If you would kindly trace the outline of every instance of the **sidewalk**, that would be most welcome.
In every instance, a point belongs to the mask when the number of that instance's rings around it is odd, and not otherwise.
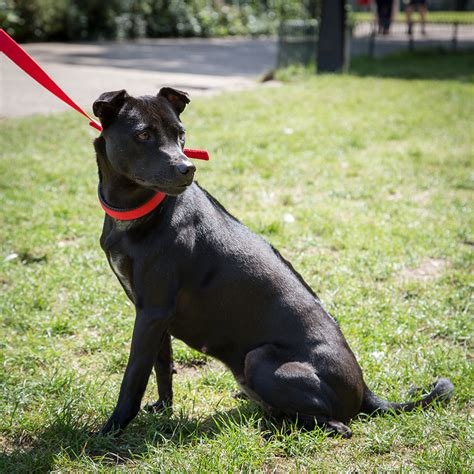
[[[192,96],[224,90],[236,90],[255,86],[258,77],[276,66],[277,38],[247,38],[197,39],[150,39],[122,42],[73,43],[40,43],[23,45],[26,49],[69,94],[84,108],[90,109],[94,100],[104,91],[126,89],[132,95],[153,94],[165,85],[187,90]],[[0,54],[0,117],[9,117],[68,110],[67,106],[37,84],[4,56]],[[377,36],[374,51],[375,56],[408,49],[406,26],[402,21],[393,24],[390,36]],[[452,25],[433,25],[428,28],[426,36],[422,36],[417,28],[415,32],[415,49],[440,46],[449,49],[451,45]],[[357,24],[351,44],[352,57],[369,53],[371,22]],[[460,25],[458,47],[474,47],[474,27]]]
[[[165,85],[183,89],[193,95],[225,90],[253,87],[258,76],[273,68],[276,55],[276,39],[231,38],[227,39],[148,39],[131,42],[70,43],[40,43],[23,45],[26,49],[49,74],[84,108],[90,109],[94,100],[103,92],[125,88],[133,95],[153,94]],[[4,56],[0,54],[0,116],[9,117],[66,110],[69,108],[36,83]]]
[[[420,23],[415,23],[413,30],[412,42],[414,50],[420,50],[430,48],[442,48],[449,51],[453,49],[453,37],[457,38],[456,48],[460,49],[465,48],[474,48],[474,25],[469,25],[461,24],[456,27],[452,24],[447,23],[443,24],[429,23],[426,26],[426,33],[422,34]],[[398,51],[408,51],[410,38],[407,32],[407,26],[405,21],[400,19],[393,22],[390,29],[390,34],[386,36],[378,35],[374,38],[372,54],[376,57],[380,57]],[[370,54],[371,50],[370,42],[374,25],[370,22],[361,22],[356,25],[353,31],[353,37],[351,47],[351,56],[357,56]]]

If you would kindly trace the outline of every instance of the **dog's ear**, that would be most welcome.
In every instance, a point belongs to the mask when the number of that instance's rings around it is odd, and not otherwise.
[[[104,127],[108,125],[118,114],[123,105],[126,98],[129,97],[128,93],[124,90],[108,92],[106,92],[100,95],[98,99],[93,103],[93,113],[100,119],[101,123]]]
[[[186,106],[190,101],[189,95],[186,92],[169,87],[164,87],[159,90],[158,96],[164,97],[171,105],[177,114],[178,116],[182,113]]]

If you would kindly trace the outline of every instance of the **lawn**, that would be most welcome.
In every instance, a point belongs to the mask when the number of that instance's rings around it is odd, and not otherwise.
[[[426,21],[430,23],[440,24],[447,23],[474,24],[474,11],[428,11]],[[374,21],[374,13],[370,12],[353,12],[351,15],[355,22],[361,22]],[[413,21],[420,21],[421,19],[419,14],[417,11],[413,13]],[[400,12],[397,17],[398,20],[405,20],[405,12]]]
[[[469,471],[472,448],[472,367],[469,357],[472,330],[473,248],[474,244],[473,185],[474,90],[472,54],[440,55],[436,59],[439,70],[449,69],[449,74],[433,80],[422,55],[402,60],[398,57],[373,63],[372,69],[363,63],[356,64],[353,75],[304,77],[293,83],[194,99],[182,117],[188,129],[188,147],[207,147],[213,160],[198,163],[197,179],[233,214],[280,249],[324,301],[326,308],[336,316],[363,369],[369,387],[390,400],[405,400],[410,386],[426,386],[439,376],[450,376],[456,388],[452,403],[423,412],[352,421],[353,439],[328,438],[319,430],[303,432],[294,426],[279,427],[267,419],[253,402],[232,398],[237,386],[224,367],[174,341],[178,372],[175,378],[175,405],[173,415],[140,414],[118,439],[90,437],[88,433],[98,429],[114,407],[128,354],[134,311],[106,262],[98,243],[103,216],[96,197],[97,175],[92,145],[95,133],[77,113],[1,121],[0,126],[0,187],[2,208],[0,216],[0,268],[2,331],[0,472],[67,471],[220,471],[359,471],[388,470]],[[152,376],[144,400],[155,400],[156,384]],[[393,77],[378,77],[383,70],[400,72]],[[408,63],[411,74],[401,73]]]

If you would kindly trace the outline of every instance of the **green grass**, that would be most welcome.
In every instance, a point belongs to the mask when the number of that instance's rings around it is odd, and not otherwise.
[[[455,53],[444,49],[438,49],[432,50],[428,49],[414,53],[410,53],[404,51],[392,54],[388,56],[377,58],[371,58],[363,56],[352,59],[351,64],[351,72],[356,75],[363,76],[369,76],[388,77],[408,79],[422,79],[439,80],[444,79],[450,80],[454,79],[465,82],[474,82],[474,50],[468,50],[460,51]]]
[[[474,24],[474,11],[428,11],[426,23],[433,23],[437,24],[442,23],[451,23]],[[370,12],[353,12],[351,15],[355,22],[361,22],[374,21],[374,14]],[[422,21],[418,12],[413,12],[413,21]],[[405,14],[402,12],[398,14],[397,20],[405,20]]]
[[[417,51],[413,53],[404,51],[393,53],[389,55],[377,58],[371,58],[367,56],[361,56],[351,59],[350,70],[351,75],[387,78],[443,80],[454,80],[470,83],[474,82],[474,50],[470,49],[455,52],[440,48]],[[293,65],[275,71],[275,78],[283,82],[296,82],[313,77],[315,69],[315,64],[306,66],[302,65]]]
[[[134,311],[107,265],[98,243],[103,216],[96,199],[97,175],[91,142],[96,133],[76,113],[2,121],[0,125],[0,185],[2,209],[0,227],[0,270],[2,329],[0,472],[67,471],[195,472],[204,471],[369,471],[380,470],[469,471],[472,446],[472,366],[468,360],[471,347],[474,225],[472,208],[473,186],[474,87],[464,69],[440,81],[424,77],[422,60],[417,80],[360,75],[310,77],[278,88],[259,87],[255,90],[195,99],[184,115],[190,147],[207,147],[213,160],[198,164],[197,179],[235,215],[278,247],[322,298],[328,310],[336,316],[365,373],[366,381],[375,392],[393,400],[405,399],[411,384],[425,386],[438,376],[450,376],[457,390],[450,405],[424,412],[354,421],[351,441],[327,437],[321,432],[272,425],[252,402],[231,398],[237,384],[222,367],[174,341],[179,374],[175,377],[175,408],[172,416],[140,414],[119,439],[90,438],[87,433],[98,429],[113,409],[127,357]],[[383,64],[396,70],[404,67],[405,62],[393,57]],[[152,376],[145,401],[155,400],[156,384]],[[440,55],[439,67],[457,64]]]

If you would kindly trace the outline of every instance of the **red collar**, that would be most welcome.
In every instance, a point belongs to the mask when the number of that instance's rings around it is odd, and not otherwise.
[[[135,220],[148,214],[158,207],[165,198],[166,194],[158,191],[153,197],[141,206],[131,209],[120,209],[110,206],[105,200],[102,195],[101,189],[99,184],[98,191],[99,202],[105,213],[115,219],[123,221]]]
[[[158,191],[151,199],[139,207],[132,209],[120,209],[110,206],[105,200],[102,195],[99,184],[98,191],[98,195],[100,204],[104,211],[110,216],[116,219],[125,221],[134,220],[144,216],[156,209],[165,198],[166,194]],[[205,161],[209,160],[209,155],[207,151],[203,150],[184,148],[184,154],[189,158],[200,159]]]

